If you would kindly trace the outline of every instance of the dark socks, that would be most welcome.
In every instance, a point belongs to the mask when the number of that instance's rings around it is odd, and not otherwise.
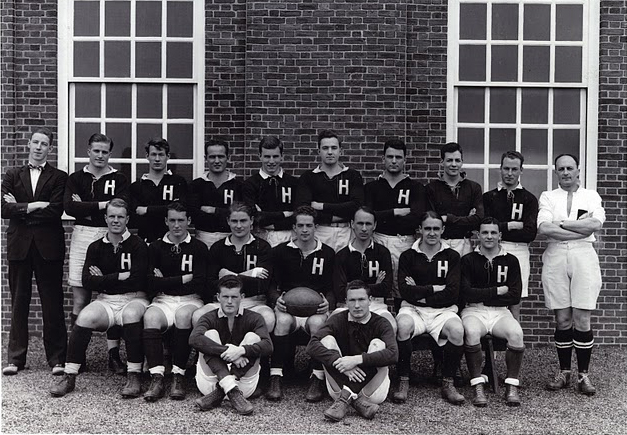
[[[409,377],[411,372],[411,356],[413,351],[413,347],[410,339],[403,341],[397,341],[399,352],[399,359],[397,365],[397,372],[398,376]]]
[[[475,345],[465,345],[464,348],[465,353],[466,361],[471,379],[481,377],[481,369],[483,358],[481,344]]]
[[[573,343],[573,328],[564,330],[560,330],[556,329],[554,336],[554,339],[557,351],[560,366],[560,370],[565,371],[571,370],[571,363]]]
[[[174,365],[184,370],[186,367],[189,356],[191,351],[191,347],[189,345],[189,338],[193,329],[182,329],[174,328],[172,335],[173,339],[172,342],[173,364]]]
[[[153,328],[143,329],[143,343],[145,354],[149,369],[157,366],[164,365],[163,349],[162,344],[162,335],[159,329]]]
[[[76,325],[74,325],[72,332],[70,336],[67,354],[67,362],[72,363],[83,364],[85,360],[85,354],[91,338],[92,331],[93,330]]]
[[[107,339],[110,340],[120,340],[122,337],[123,331],[123,327],[119,325],[112,325],[107,331]]]
[[[278,336],[272,335],[274,349],[271,360],[271,368],[282,368],[290,348],[290,335]]]
[[[457,346],[451,343],[452,342],[447,342],[442,350],[443,355],[443,359],[442,374],[444,378],[453,378],[455,375],[460,362],[461,358],[463,354],[463,346]]]
[[[587,372],[589,368],[593,344],[594,344],[594,338],[592,330],[586,331],[585,332],[574,329],[573,337],[573,341],[577,358],[578,372]]]
[[[506,361],[507,373],[507,378],[518,379],[522,362],[525,347],[518,348],[508,345],[507,348],[505,357]]]
[[[143,325],[139,322],[126,324],[122,328],[126,346],[127,361],[131,363],[143,363],[144,355],[142,343]]]

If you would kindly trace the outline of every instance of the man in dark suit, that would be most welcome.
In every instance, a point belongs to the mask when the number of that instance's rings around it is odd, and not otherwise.
[[[8,350],[8,364],[3,370],[3,375],[14,375],[25,367],[28,342],[28,320],[32,289],[32,274],[35,273],[43,314],[45,355],[54,375],[62,375],[67,346],[67,332],[64,319],[62,279],[65,250],[64,231],[61,218],[63,211],[63,197],[67,174],[47,163],[47,156],[52,149],[53,133],[46,128],[36,128],[29,141],[29,163],[22,167],[9,169],[4,176],[1,188],[2,218],[10,219],[7,235],[7,256],[9,263],[9,284],[12,302],[12,314]]]

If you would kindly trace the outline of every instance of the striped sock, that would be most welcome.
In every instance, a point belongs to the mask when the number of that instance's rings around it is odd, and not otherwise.
[[[577,358],[578,370],[580,372],[587,372],[589,367],[594,339],[593,333],[591,330],[583,332],[576,329],[574,329],[573,340]]]
[[[571,363],[573,343],[573,328],[564,330],[560,330],[556,329],[554,336],[554,339],[558,355],[559,362],[560,366],[560,370],[565,371],[570,371],[571,367]]]

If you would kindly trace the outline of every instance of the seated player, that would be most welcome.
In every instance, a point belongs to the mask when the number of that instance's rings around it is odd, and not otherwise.
[[[332,284],[333,265],[335,253],[332,248],[315,239],[317,213],[311,206],[301,206],[294,211],[295,221],[293,228],[297,238],[290,242],[281,244],[273,249],[274,263],[279,266],[275,271],[275,287],[273,297],[276,301],[275,309],[276,321],[274,332],[274,351],[271,359],[270,386],[265,396],[270,400],[282,400],[282,381],[284,364],[289,355],[294,352],[293,333],[300,329],[310,336],[317,332],[327,319],[330,304],[334,303]],[[282,294],[296,287],[307,287],[321,294],[323,300],[315,314],[308,317],[295,317],[288,313]],[[306,398],[308,402],[318,402],[324,398],[324,373],[321,363],[314,362],[312,376]]]
[[[151,243],[148,249],[149,261],[149,287],[156,295],[144,315],[143,344],[148,366],[152,379],[150,387],[144,395],[145,401],[153,402],[164,396],[164,379],[165,369],[162,342],[162,334],[172,329],[172,342],[171,349],[173,354],[172,381],[170,392],[170,399],[181,400],[185,398],[184,378],[186,365],[191,349],[188,343],[192,328],[192,313],[204,305],[201,296],[205,290],[208,250],[204,243],[190,236],[188,229],[191,220],[186,207],[177,201],[168,205],[167,210],[166,224],[169,230],[162,238]]]
[[[471,253],[461,259],[461,301],[467,304],[461,315],[465,332],[465,356],[471,378],[470,382],[474,389],[473,405],[483,407],[487,405],[487,399],[483,387],[485,379],[481,374],[482,355],[480,339],[487,334],[507,340],[506,361],[507,370],[506,387],[506,403],[510,406],[519,406],[521,402],[518,390],[520,383],[518,379],[524,351],[523,331],[520,325],[514,318],[508,307],[519,303],[522,286],[522,281],[519,263],[516,257],[506,252],[499,244],[501,236],[498,220],[490,217],[482,220],[479,230],[479,246]]]
[[[411,339],[426,332],[431,335],[439,347],[443,349],[442,380],[441,394],[444,399],[453,404],[463,404],[464,398],[454,387],[454,376],[463,354],[463,342],[464,330],[461,320],[457,314],[460,279],[460,256],[456,251],[443,245],[440,237],[444,231],[444,224],[439,214],[429,210],[421,216],[418,231],[420,238],[413,245],[411,249],[402,253],[399,262],[399,271],[398,280],[400,292],[403,300],[397,317],[398,331],[399,362],[397,366],[397,371],[400,379],[399,388],[393,395],[393,400],[398,403],[406,402],[409,385],[410,367],[412,348]]]
[[[197,406],[203,411],[219,406],[224,398],[228,397],[233,408],[241,415],[251,414],[254,408],[247,398],[251,396],[257,387],[260,369],[259,358],[272,354],[272,344],[263,317],[257,313],[243,308],[241,301],[244,296],[242,279],[233,275],[226,275],[218,281],[220,307],[204,314],[194,328],[189,340],[190,345],[199,351],[196,378],[198,388],[204,396],[196,400]]]
[[[97,299],[85,307],[79,314],[69,340],[68,352],[63,377],[51,390],[52,397],[61,397],[74,390],[76,378],[86,353],[93,330],[106,331],[114,325],[122,326],[127,353],[127,382],[121,393],[123,398],[131,398],[140,396],[140,377],[144,355],[142,349],[142,318],[148,304],[145,292],[137,289],[144,289],[147,272],[148,258],[147,245],[137,236],[131,235],[127,228],[129,217],[129,205],[123,200],[115,197],[107,205],[105,218],[108,230],[103,238],[92,243],[88,248],[82,274],[82,282],[87,290],[100,292]]]
[[[395,363],[399,357],[394,332],[389,322],[369,309],[372,301],[371,288],[361,280],[355,280],[348,283],[346,299],[348,310],[329,317],[323,326],[312,337],[307,347],[309,355],[323,364],[328,392],[335,401],[333,405],[324,412],[325,417],[334,421],[342,421],[350,405],[365,419],[373,419],[380,405],[386,398],[389,390],[390,383],[388,366]]]
[[[391,324],[396,334],[396,322],[389,310],[384,299],[391,296],[393,278],[392,263],[390,252],[386,247],[374,241],[373,234],[377,225],[374,211],[368,207],[362,206],[355,213],[351,223],[355,238],[345,247],[336,254],[334,270],[334,292],[338,307],[333,314],[346,309],[346,286],[348,282],[358,279],[364,281],[369,287],[373,298],[369,310],[387,319]]]

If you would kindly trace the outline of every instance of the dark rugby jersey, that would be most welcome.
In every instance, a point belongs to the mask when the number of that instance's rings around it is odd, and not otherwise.
[[[442,216],[446,215],[445,230],[441,237],[444,239],[458,239],[470,237],[473,230],[477,230],[484,215],[482,189],[480,185],[473,181],[463,178],[456,186],[452,187],[441,179],[433,180],[426,186],[427,196],[431,209],[435,211]],[[476,213],[472,216],[469,216],[470,211],[474,208]]]
[[[99,209],[99,202],[104,201],[108,201],[114,198],[120,198],[129,201],[129,184],[125,175],[110,167],[109,172],[96,179],[93,174],[87,171],[87,165],[82,170],[78,170],[69,176],[64,193],[64,209],[67,214],[76,218],[75,225],[79,225],[95,227],[107,227],[104,217],[106,209]],[[81,201],[74,201],[71,196],[74,194],[80,195]]]
[[[424,212],[430,209],[424,186],[419,182],[407,176],[393,187],[389,183],[382,175],[365,185],[365,204],[375,211],[377,223],[376,232],[388,235],[411,235],[415,234],[419,218]],[[394,208],[411,208],[410,214],[404,216],[394,216]]]
[[[319,166],[315,169],[306,172],[300,176],[298,184],[296,205],[310,205],[312,201],[324,203],[323,210],[318,212],[317,222],[324,225],[332,223],[332,216],[338,216],[345,222],[349,222],[353,217],[356,210],[363,204],[364,196],[363,180],[359,172],[344,166],[342,171],[331,179]]]
[[[412,248],[402,253],[399,260],[398,280],[399,290],[403,300],[413,305],[440,308],[449,307],[458,303],[460,280],[460,255],[452,249],[443,247],[430,259],[419,248],[420,239],[413,244]],[[405,283],[405,277],[412,277],[416,283],[415,287]],[[434,292],[433,285],[445,285],[445,290]],[[418,302],[424,298],[425,302]]]
[[[146,282],[148,267],[148,247],[138,236],[132,235],[127,230],[123,236],[123,240],[117,246],[108,241],[107,236],[92,243],[88,248],[82,274],[82,283],[86,290],[109,294],[122,294],[141,291],[146,291]],[[99,268],[104,276],[93,276],[88,269],[93,265]],[[118,278],[118,273],[130,271],[130,277],[122,282]]]
[[[171,202],[176,201],[186,204],[187,198],[187,183],[183,177],[173,174],[168,170],[164,175],[158,185],[148,178],[146,174],[140,179],[131,184],[130,188],[131,224],[131,228],[138,228],[138,235],[147,242],[151,242],[162,237],[169,231],[165,221],[167,214],[167,207]],[[137,215],[136,210],[137,206],[147,206],[147,211],[145,215]]]
[[[208,249],[204,243],[192,237],[188,234],[187,238],[177,245],[170,241],[168,234],[150,244],[148,249],[149,259],[148,277],[149,287],[153,296],[159,293],[177,296],[195,294],[208,297],[205,293],[207,288]],[[190,273],[194,275],[190,282],[183,284],[182,276]],[[163,277],[154,276],[154,268],[160,269]]]
[[[334,290],[337,303],[344,303],[346,298],[346,288],[348,282],[358,279],[363,281],[370,287],[373,297],[389,297],[391,293],[393,278],[393,273],[390,253],[388,249],[379,243],[372,242],[370,246],[366,249],[364,255],[359,251],[354,249],[350,244],[339,251],[335,256],[334,277]],[[377,275],[383,271],[387,274],[381,283],[376,285]]]
[[[485,216],[494,217],[499,221],[499,229],[502,233],[502,240],[512,242],[518,242],[529,243],[536,239],[537,230],[538,200],[534,195],[519,185],[517,188],[512,191],[513,197],[508,196],[508,192],[506,188],[499,187],[484,194],[483,199]],[[508,230],[507,222],[518,221],[523,222],[523,229],[517,230]]]
[[[293,211],[296,198],[296,188],[298,180],[297,178],[282,171],[278,176],[270,176],[261,170],[246,180],[243,187],[243,192],[244,202],[256,206],[257,214],[255,221],[256,225],[262,228],[273,225],[275,230],[289,230],[292,228],[293,220],[292,216],[286,218],[283,213],[285,211]]]
[[[188,200],[192,213],[192,219],[196,229],[208,232],[231,232],[227,222],[229,208],[233,201],[242,201],[242,188],[243,182],[232,173],[230,173],[228,180],[221,184],[220,187],[216,187],[214,183],[208,179],[206,174],[198,178],[194,179],[190,185]],[[216,207],[215,213],[209,214],[201,211],[201,206],[211,206]]]
[[[461,281],[460,300],[464,303],[482,303],[487,306],[495,306],[504,307],[517,304],[520,300],[522,285],[521,275],[519,263],[516,257],[502,250],[499,254],[490,261],[476,249],[475,251],[464,256],[461,261]],[[508,285],[508,291],[503,295],[497,295],[497,286]]]

